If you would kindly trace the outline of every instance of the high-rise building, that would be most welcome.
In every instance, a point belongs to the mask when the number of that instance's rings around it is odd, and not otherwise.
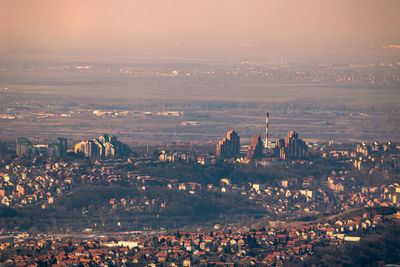
[[[67,152],[68,146],[67,147],[68,140],[67,138],[63,138],[59,137],[58,139],[58,143],[60,148],[60,157],[63,158],[66,156]]]
[[[16,141],[16,153],[18,157],[30,157],[31,155],[32,148],[32,144],[27,138],[23,137],[18,137]]]
[[[65,158],[67,151],[67,138],[58,138],[58,143],[44,144],[32,144],[27,138],[23,137],[18,137],[16,145],[16,152],[18,157],[25,157],[29,158],[36,157],[49,157],[54,159]]]
[[[97,139],[81,141],[81,142],[75,145],[75,153],[83,153],[86,157],[91,158],[112,158],[120,156],[125,156],[131,152],[129,146],[117,140],[116,136],[112,136],[107,134],[103,134]]]
[[[307,146],[304,141],[298,138],[298,134],[294,131],[290,131],[286,137],[284,138],[286,139],[280,139],[276,147],[276,153],[278,157],[278,154],[280,158],[287,159],[302,159],[306,156],[307,150]]]
[[[269,114],[267,111],[266,116],[266,135],[265,142],[264,146],[265,144],[265,149],[267,149],[268,151],[269,145]]]
[[[98,147],[94,141],[90,140],[84,140],[86,141],[81,141],[81,142],[75,145],[75,150],[74,148],[75,153],[82,153],[86,156],[85,157],[91,158],[100,157],[100,155]]]
[[[216,151],[216,155],[217,157],[222,159],[227,158],[234,158],[240,155],[240,138],[234,130],[231,130],[227,132],[226,138],[223,138],[217,145]]]
[[[248,149],[247,153],[247,157],[250,159],[255,159],[262,158],[263,154],[263,143],[261,137],[258,135],[254,135],[252,138],[252,142]]]

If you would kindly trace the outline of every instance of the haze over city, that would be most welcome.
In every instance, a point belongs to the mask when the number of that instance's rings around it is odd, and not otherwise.
[[[397,0],[376,1],[372,0],[334,1],[307,0],[303,1],[262,1],[224,0],[186,1],[182,0],[162,1],[118,1],[111,3],[107,1],[52,1],[48,0],[30,1],[13,1],[1,0],[0,50],[2,60],[46,61],[61,60],[86,60],[126,62],[133,59],[150,61],[171,60],[227,61],[248,59],[263,60],[273,57],[287,57],[303,60],[312,59],[345,61],[352,59],[359,61],[364,57],[371,58],[398,54],[400,39],[399,29],[400,19],[398,15],[400,4]]]

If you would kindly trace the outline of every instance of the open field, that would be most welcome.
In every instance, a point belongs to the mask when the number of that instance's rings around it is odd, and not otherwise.
[[[17,71],[0,73],[0,115],[15,116],[15,119],[0,118],[0,138],[11,140],[18,136],[38,136],[42,139],[51,139],[57,136],[64,136],[74,141],[93,137],[105,132],[114,134],[129,144],[166,143],[185,141],[198,142],[215,142],[230,129],[237,129],[244,143],[248,143],[252,135],[257,134],[264,135],[264,112],[270,112],[270,138],[275,139],[282,138],[290,129],[299,132],[301,138],[310,141],[323,141],[334,140],[340,142],[354,141],[391,140],[398,140],[400,127],[400,89],[395,86],[370,86],[359,82],[347,83],[322,82],[296,83],[261,82],[256,79],[232,79],[223,74],[212,76],[147,77],[113,73],[92,73],[49,71]],[[92,112],[96,110],[107,112],[113,112],[118,115],[97,116]],[[166,116],[157,114],[166,111],[178,111],[180,116]],[[184,125],[186,121],[198,123],[196,125]],[[143,112],[151,112],[153,116],[143,116]]]

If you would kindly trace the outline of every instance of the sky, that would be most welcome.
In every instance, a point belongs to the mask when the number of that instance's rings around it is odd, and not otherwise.
[[[11,60],[50,58],[59,55],[68,55],[75,58],[91,56],[95,57],[123,58],[127,55],[134,57],[144,56],[152,59],[186,57],[190,58],[235,57],[258,57],[279,54],[303,55],[336,51],[360,51],[360,49],[387,49],[400,51],[396,46],[400,44],[400,0],[200,0],[117,0],[113,1],[97,0],[0,0],[0,58]]]

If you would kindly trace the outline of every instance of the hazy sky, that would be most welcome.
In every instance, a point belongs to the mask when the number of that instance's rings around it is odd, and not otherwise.
[[[164,55],[187,56],[212,56],[220,53],[224,56],[234,56],[235,52],[246,55],[269,54],[265,51],[304,51],[377,47],[392,45],[400,45],[400,0],[206,0],[118,0],[114,1],[94,0],[0,0],[0,55],[9,59],[16,58],[20,55],[34,55],[40,52],[47,54],[67,53],[76,54],[89,52],[94,54],[109,53],[130,53],[138,55],[144,50],[155,57]]]

